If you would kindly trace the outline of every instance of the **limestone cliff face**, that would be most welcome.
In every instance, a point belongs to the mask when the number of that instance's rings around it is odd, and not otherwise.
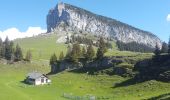
[[[155,47],[156,42],[157,43],[161,46],[161,42],[159,38],[153,34],[152,33],[141,30],[126,24],[113,19],[98,15],[92,13],[83,9],[67,4],[63,3],[59,3],[55,8],[50,10],[47,16],[47,28],[48,32],[50,32],[60,27],[61,29],[61,25],[62,23],[62,28],[67,31],[78,31],[85,32],[96,35],[114,39],[117,40],[127,43],[135,41],[135,42],[145,44],[151,47]]]

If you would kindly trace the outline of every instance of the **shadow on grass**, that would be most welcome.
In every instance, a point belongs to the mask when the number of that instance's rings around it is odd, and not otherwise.
[[[126,87],[126,86],[134,85],[139,83],[142,83],[145,82],[145,81],[141,81],[141,80],[140,81],[134,78],[132,78],[125,81],[124,81],[120,83],[115,84],[115,86],[113,86],[112,88],[118,88],[118,87]],[[146,81],[147,81],[147,80]]]
[[[94,67],[81,67],[83,68],[74,69],[69,71],[69,72],[76,73],[81,73],[79,74],[84,73],[86,73],[90,75],[95,75],[96,74],[100,71],[101,71],[111,68],[111,67],[102,68]],[[107,74],[108,74],[108,73],[107,72]]]
[[[46,76],[50,75],[54,75],[64,71],[65,70],[60,70],[62,71],[50,72],[44,75],[48,75]]]
[[[167,94],[163,94],[155,97],[152,97],[148,99],[143,99],[146,100],[170,100],[170,93],[165,93]]]
[[[56,72],[54,73],[50,72],[45,75],[54,75],[58,73]]]
[[[22,81],[20,81],[20,83],[28,85],[32,85],[28,83],[24,80]]]

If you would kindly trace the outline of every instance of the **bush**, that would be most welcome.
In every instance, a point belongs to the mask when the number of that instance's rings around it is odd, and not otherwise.
[[[167,71],[159,75],[158,79],[162,81],[170,82],[170,71]]]
[[[123,77],[133,77],[134,75],[133,71],[130,69],[122,67],[114,67],[113,72],[115,75],[119,75]]]
[[[131,64],[125,63],[121,63],[117,65],[119,67],[131,69],[133,69],[135,67]]]

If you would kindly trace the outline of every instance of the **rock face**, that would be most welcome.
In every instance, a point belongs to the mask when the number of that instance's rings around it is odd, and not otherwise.
[[[86,59],[81,59],[79,63],[75,63],[71,62],[66,59],[61,62],[60,62],[59,66],[60,70],[71,69],[80,68],[84,67],[93,68],[104,69],[109,68],[114,66],[114,64],[122,63],[123,61],[122,60],[118,60],[113,57],[105,57],[101,60],[97,60],[92,62],[88,62],[88,63],[84,60]]]
[[[113,19],[98,15],[95,14],[85,10],[78,7],[73,6],[68,4],[63,3],[59,3],[55,8],[50,10],[47,16],[47,32],[51,32],[56,29],[75,32],[84,32],[99,36],[104,36],[104,37],[113,39],[121,41],[125,43],[134,42],[145,44],[151,47],[155,47],[155,45],[156,43],[161,46],[161,42],[159,38],[153,34],[149,32],[141,30],[126,24]]]

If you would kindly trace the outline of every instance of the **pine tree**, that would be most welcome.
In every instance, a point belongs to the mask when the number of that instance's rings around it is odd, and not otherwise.
[[[31,62],[32,56],[32,54],[30,50],[28,50],[26,54],[25,59],[26,61]]]
[[[10,42],[7,36],[4,42],[5,48],[5,58],[8,60],[10,60],[11,56],[10,55]]]
[[[81,55],[82,54],[80,45],[78,44],[80,43],[75,43],[73,46],[73,50],[76,54],[79,59]]]
[[[10,42],[7,36],[4,43],[5,47],[4,48],[5,54],[4,54],[6,59],[9,60],[11,60],[11,57],[14,51],[13,46],[13,42],[11,40]]]
[[[5,45],[10,45],[10,41],[8,37],[7,36],[4,42]]]
[[[70,56],[70,61],[74,62],[78,62],[78,58],[76,52],[73,51],[71,55]]]
[[[0,46],[4,45],[3,44],[3,42],[1,38],[0,39]]]
[[[86,57],[86,55],[87,51],[85,46],[83,46],[82,51],[82,57]]]
[[[58,69],[57,68],[57,58],[55,53],[51,56],[50,61],[51,69],[51,73],[56,73]]]
[[[101,37],[99,41],[99,45],[96,56],[98,60],[99,59],[102,59],[104,57],[104,53],[108,52],[107,51],[106,43],[105,42],[103,38]]]
[[[5,56],[5,46],[4,43],[0,49],[0,54],[1,58],[4,58]]]
[[[15,61],[15,57],[13,53],[11,56],[11,60],[10,58],[11,62],[9,63],[13,63]]]
[[[50,61],[50,65],[56,64],[57,62],[57,58],[55,53],[51,56]]]
[[[22,50],[20,46],[17,44],[16,47],[15,54],[14,52],[15,60],[16,61],[21,61],[23,58]]]
[[[11,55],[14,55],[15,50],[14,46],[14,42],[12,41],[10,41],[10,47]]]
[[[100,60],[103,58],[104,54],[105,53],[101,50],[103,49],[98,48],[96,55],[97,59]]]
[[[80,59],[81,53],[81,49],[79,44],[78,43],[74,43],[76,44],[73,44],[73,46],[70,56],[70,60],[73,62],[78,62],[79,57]]]
[[[93,46],[91,45],[89,45],[87,49],[86,58],[88,61],[94,60],[93,59],[94,55],[95,57],[95,52]]]
[[[159,56],[161,52],[159,47],[158,44],[156,44],[154,54],[156,55],[154,56]]]
[[[3,58],[3,47],[1,45],[0,50],[0,58]]]
[[[3,58],[3,48],[4,48],[2,39],[0,37],[0,58]]]
[[[72,46],[69,44],[67,48],[66,58],[70,58],[70,57],[72,50]]]
[[[168,51],[168,45],[164,42],[163,41],[162,46],[161,53],[167,53]]]
[[[61,62],[64,58],[64,55],[63,50],[60,54],[59,59]]]
[[[168,48],[168,52],[170,55],[170,38],[169,36]]]

